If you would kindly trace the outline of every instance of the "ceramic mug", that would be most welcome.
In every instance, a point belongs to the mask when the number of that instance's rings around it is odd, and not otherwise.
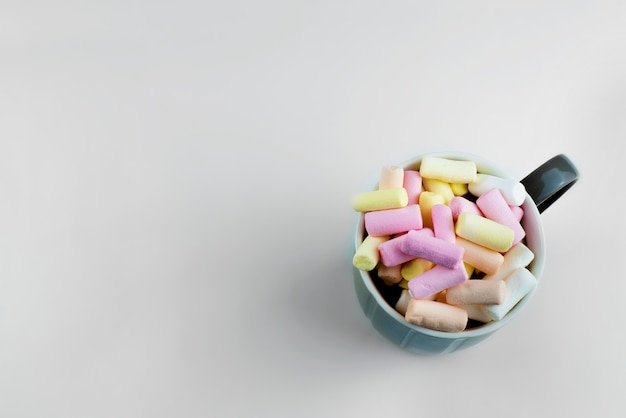
[[[386,286],[381,280],[374,277],[375,273],[359,270],[353,267],[354,285],[358,301],[365,314],[377,331],[392,342],[409,351],[424,354],[447,353],[470,347],[482,341],[515,319],[525,307],[534,294],[538,286],[528,294],[502,319],[454,333],[433,330],[414,325],[406,321],[404,317],[393,308],[400,291],[398,286]],[[546,252],[543,227],[540,214],[562,196],[578,180],[578,171],[572,162],[564,154],[559,154],[538,167],[520,182],[526,187],[526,198],[521,206],[525,213],[521,222],[526,233],[525,244],[536,255],[528,267],[539,283],[544,269]],[[401,164],[404,169],[419,170],[421,160],[426,155],[452,159],[475,161],[478,172],[510,179],[514,178],[504,168],[479,156],[456,152],[438,152],[420,155]],[[354,252],[358,248],[365,236],[364,220],[363,214],[359,214],[356,228]]]

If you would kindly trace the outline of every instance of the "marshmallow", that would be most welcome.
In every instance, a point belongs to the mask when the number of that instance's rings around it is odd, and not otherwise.
[[[460,237],[457,237],[456,244],[464,249],[463,261],[478,270],[487,274],[493,274],[497,272],[504,262],[505,257],[500,253],[477,244]]]
[[[462,196],[466,195],[469,191],[468,189],[468,185],[465,183],[450,183],[450,186],[454,195],[457,196]]]
[[[510,227],[503,225],[484,217],[465,212],[458,216],[455,228],[455,232],[459,236],[475,243],[496,251],[505,252],[512,246],[514,238],[514,232]]]
[[[509,205],[511,211],[514,215],[518,221],[521,221],[523,217],[524,213],[524,210],[519,206]]]
[[[505,282],[500,280],[496,281],[468,280],[460,284],[446,290],[446,302],[455,305],[472,305],[479,304],[488,305],[501,304],[505,301],[506,289]]]
[[[436,193],[428,191],[423,191],[419,197],[419,204],[422,216],[422,219],[424,227],[432,228],[433,224],[432,225],[431,211],[433,205],[440,204],[445,204],[445,199],[440,195]]]
[[[439,194],[444,197],[444,203],[448,204],[451,199],[455,196],[449,183],[440,180],[429,178],[423,178],[422,181],[425,190]]]
[[[418,171],[412,170],[405,170],[404,175],[403,186],[407,192],[408,198],[408,204],[418,204],[418,198],[421,192],[422,188],[422,179]]]
[[[483,278],[483,280],[502,280],[514,270],[528,266],[534,258],[534,254],[524,243],[518,243],[511,248],[505,255],[504,253],[502,264],[495,272],[486,274]]]
[[[524,202],[526,195],[526,191],[524,185],[520,182],[495,176],[481,173],[476,175],[475,181],[469,183],[468,186],[469,191],[475,196],[480,196],[485,193],[494,188],[498,188],[509,205],[519,206]]]
[[[506,284],[506,297],[504,303],[497,305],[480,305],[483,312],[494,320],[501,320],[519,301],[536,287],[537,281],[533,274],[525,268],[519,268],[508,275],[504,280]]]
[[[414,229],[421,229],[423,225],[420,208],[417,204],[412,204],[401,208],[383,210],[368,212],[364,214],[364,223],[366,231],[370,235],[379,236],[392,235],[408,231]]]
[[[391,285],[399,283],[403,278],[401,274],[401,265],[399,265],[388,267],[381,263],[378,265],[377,272],[379,278],[384,281],[386,285]]]
[[[462,196],[455,196],[448,204],[452,212],[454,222],[458,219],[458,215],[463,212],[467,212],[477,214],[475,215],[483,216],[483,214],[475,203]]]
[[[391,238],[387,236],[381,237],[367,236],[359,246],[353,258],[353,264],[357,269],[365,271],[370,271],[374,269],[380,260],[380,257],[378,247]]]
[[[363,192],[356,194],[352,200],[352,206],[355,211],[360,212],[364,212],[405,207],[408,203],[408,198],[407,191],[403,188],[398,188],[394,189],[387,189]]]
[[[428,236],[428,235],[415,230],[411,230],[406,234],[406,238],[401,242],[401,251],[417,258],[423,258],[437,264],[451,269],[462,261],[463,253],[463,248],[443,239]]]
[[[409,290],[413,298],[421,298],[426,297],[461,283],[468,279],[466,271],[462,263],[458,263],[452,270],[441,265],[436,265],[431,269],[415,277],[409,281]]]
[[[435,237],[454,243],[456,239],[456,236],[454,228],[454,222],[451,209],[447,205],[441,204],[437,204],[431,207],[431,220],[433,224],[433,229]]]
[[[408,291],[409,290],[403,290],[401,291],[400,296],[394,307],[395,307],[396,311],[397,311],[404,316],[407,310],[409,302],[413,299]]]
[[[428,260],[421,258],[417,258],[402,264],[400,272],[403,279],[409,280],[421,274],[430,269],[434,266],[434,263]]]
[[[499,189],[494,188],[480,196],[475,203],[484,215],[487,218],[506,226],[510,227],[514,232],[513,244],[516,244],[524,238],[525,232],[516,216],[511,210],[510,206],[508,205]]]
[[[379,183],[378,190],[403,188],[404,170],[402,167],[396,166],[386,166],[382,168]]]
[[[477,172],[475,162],[425,156],[418,169],[407,169],[397,166],[385,166],[381,171],[377,190],[358,194],[352,197],[352,205],[355,211],[363,213],[364,239],[353,256],[353,265],[358,269],[368,271],[377,270],[372,275],[389,286],[398,286],[400,295],[394,307],[409,322],[432,329],[453,332],[464,331],[469,319],[485,323],[501,319],[536,286],[536,280],[527,268],[535,256],[523,242],[525,232],[521,224],[525,212],[521,206],[527,196],[523,183]]]
[[[477,174],[476,164],[472,161],[462,161],[443,158],[430,156],[425,156],[422,160],[419,170],[422,178],[431,178],[450,183],[469,183],[475,181]]]
[[[468,317],[470,319],[476,320],[481,322],[486,323],[493,321],[492,317],[486,314],[485,313],[482,308],[482,305],[457,305],[467,311]]]
[[[460,332],[464,330],[467,324],[468,318],[467,313],[464,309],[451,305],[434,301],[413,299],[409,303],[405,315],[405,319],[412,324],[435,330],[449,332]]]
[[[404,263],[415,258],[415,257],[402,252],[401,247],[402,242],[406,238],[406,234],[404,234],[390,239],[382,243],[378,247],[378,251],[380,255],[380,261],[386,266],[390,267]]]

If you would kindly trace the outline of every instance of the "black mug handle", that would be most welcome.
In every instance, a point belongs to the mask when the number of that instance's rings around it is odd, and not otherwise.
[[[531,197],[537,206],[539,213],[543,212],[564,194],[578,180],[579,174],[577,169],[568,157],[560,153],[548,160],[525,177],[521,182],[525,187],[527,192]]]

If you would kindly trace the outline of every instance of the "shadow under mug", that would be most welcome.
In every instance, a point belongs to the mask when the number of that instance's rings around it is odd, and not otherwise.
[[[353,275],[356,294],[361,308],[376,330],[390,341],[409,351],[422,354],[447,353],[470,347],[482,341],[515,319],[531,299],[538,286],[518,302],[503,319],[470,327],[463,331],[454,333],[433,330],[414,325],[406,321],[403,315],[397,312],[394,307],[401,290],[398,286],[387,286],[376,275],[375,270],[371,272],[359,270],[353,267]],[[526,234],[525,245],[536,255],[528,268],[539,282],[543,272],[546,257],[544,233],[540,214],[562,196],[578,179],[579,174],[573,163],[562,153],[546,161],[521,180],[526,189],[526,198],[521,206],[525,214],[521,222]],[[475,161],[478,172],[513,179],[507,171],[498,165],[479,156],[456,152],[438,152],[420,155],[405,162],[402,167],[409,170],[419,170],[421,159],[426,155],[452,159]],[[363,214],[359,214],[356,228],[354,252],[365,238],[364,218]]]

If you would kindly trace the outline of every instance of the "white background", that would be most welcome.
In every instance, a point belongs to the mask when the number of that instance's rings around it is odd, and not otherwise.
[[[4,1],[0,3],[0,417],[38,417],[435,417],[624,416],[623,392],[626,385],[623,141],[626,135],[626,4],[621,1],[440,1],[121,1]],[[356,217],[349,204],[352,194],[372,188],[382,165],[399,163],[424,151],[449,149],[476,153],[499,162],[521,177],[555,154],[565,153],[578,165],[582,179],[543,215],[549,257],[539,290],[521,317],[476,347],[448,355],[422,358],[399,349],[377,334],[361,312],[352,289],[351,247]]]

